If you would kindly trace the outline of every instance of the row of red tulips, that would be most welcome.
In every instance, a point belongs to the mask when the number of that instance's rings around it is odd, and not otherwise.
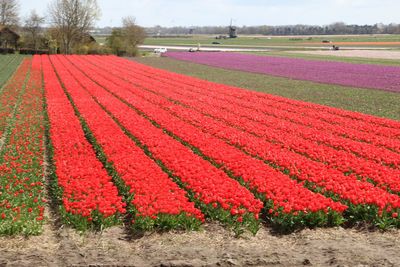
[[[74,111],[59,82],[55,72],[48,57],[42,56],[42,61],[43,75],[45,83],[45,93],[47,105],[48,124],[48,136],[52,140],[48,146],[49,156],[54,165],[55,170],[51,181],[53,190],[54,197],[59,199],[60,211],[62,217],[65,222],[73,225],[79,229],[86,229],[90,225],[106,225],[115,223],[117,219],[117,213],[125,213],[125,208],[121,198],[116,187],[98,159],[91,145],[86,139],[79,120],[75,115]],[[35,60],[41,56],[34,56]]]
[[[176,105],[166,102],[164,108],[169,110],[176,115],[195,125],[199,128],[242,148],[255,156],[259,156],[283,168],[292,175],[295,175],[298,179],[309,181],[326,188],[326,190],[336,193],[342,198],[349,200],[351,204],[356,205],[370,204],[379,207],[381,212],[390,205],[389,211],[393,207],[398,208],[399,204],[399,200],[397,196],[375,187],[369,183],[359,181],[355,175],[344,176],[343,173],[331,168],[327,169],[324,164],[310,161],[299,155],[283,148],[279,145],[268,143],[252,135],[248,134],[202,115],[198,112]],[[141,88],[136,88],[132,85],[123,87],[121,83],[117,85],[123,89],[124,96],[120,95],[120,92],[114,91],[121,97],[126,98],[127,94],[131,94],[130,99],[134,100],[133,105],[140,101],[136,97],[146,95],[143,89],[150,85],[142,83]],[[153,95],[153,103],[160,104],[160,99]],[[128,73],[123,73],[125,80],[129,76]],[[375,210],[371,212],[376,214],[379,210]],[[107,65],[110,73],[111,70],[110,65]],[[115,79],[114,75],[108,79]],[[358,212],[358,207],[353,209]],[[137,94],[132,94],[133,90]],[[152,94],[147,93],[147,97]]]

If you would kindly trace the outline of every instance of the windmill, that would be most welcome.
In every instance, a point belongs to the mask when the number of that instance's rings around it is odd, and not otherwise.
[[[233,21],[231,18],[231,22],[229,28],[229,38],[237,38],[237,35],[236,30],[237,30],[235,26],[232,25]]]

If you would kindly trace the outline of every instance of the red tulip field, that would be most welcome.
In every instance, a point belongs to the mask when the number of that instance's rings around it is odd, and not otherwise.
[[[113,56],[56,56],[27,57],[0,93],[0,132],[2,139],[0,146],[0,235],[39,235],[46,221],[45,209],[53,205],[62,223],[78,230],[99,229],[115,225],[124,224],[133,230],[199,229],[206,221],[216,221],[239,234],[244,231],[257,232],[261,224],[269,225],[282,232],[307,227],[322,227],[366,223],[383,229],[400,226],[400,122],[242,89],[215,83],[154,68]]]
[[[26,59],[2,92],[1,101],[9,105],[2,105],[1,121],[2,131],[5,136],[1,161],[0,233],[40,233],[43,220],[45,182],[49,184],[48,188],[64,222],[82,230],[94,227],[115,225],[128,218],[133,229],[148,230],[155,228],[170,229],[196,229],[206,220],[216,220],[239,232],[246,228],[255,234],[261,222],[286,230],[307,226],[330,226],[365,221],[383,228],[400,225],[398,214],[400,206],[400,122],[244,90],[171,73],[111,56],[35,56],[32,60]],[[42,155],[46,145],[51,166],[51,179],[46,182],[42,180]],[[48,138],[45,145],[42,137],[46,131]]]
[[[24,247],[34,238],[42,238],[60,249],[45,250],[42,255],[54,255],[57,264],[83,262],[75,249],[83,244],[70,244],[72,235],[93,234],[87,253],[103,245],[94,242],[99,238],[119,248],[108,256],[109,262],[125,253],[134,246],[160,249],[177,256],[186,244],[179,241],[168,250],[159,243],[171,244],[171,240],[191,240],[210,250],[216,247],[208,236],[247,236],[229,242],[269,243],[284,248],[283,242],[291,242],[292,234],[308,236],[309,231],[323,231],[318,237],[329,238],[342,232],[349,238],[361,238],[351,232],[360,227],[386,231],[364,234],[378,239],[400,227],[400,121],[392,120],[215,83],[152,67],[114,56],[43,55],[21,58],[4,68],[3,86],[0,92],[0,235],[7,244],[19,236],[30,236]],[[118,243],[120,239],[146,235],[132,243]],[[276,241],[266,230],[283,234]],[[261,252],[256,249],[252,252],[257,258]],[[338,242],[344,248],[354,245]],[[331,236],[325,236],[331,230]]]

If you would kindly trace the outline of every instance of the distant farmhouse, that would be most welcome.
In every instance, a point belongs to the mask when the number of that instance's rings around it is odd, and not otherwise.
[[[83,35],[82,38],[82,42],[86,44],[94,44],[98,42],[96,40],[91,34],[87,33]]]
[[[13,31],[8,27],[0,26],[0,47],[3,48],[12,48],[17,49],[18,41],[20,39],[20,35]]]

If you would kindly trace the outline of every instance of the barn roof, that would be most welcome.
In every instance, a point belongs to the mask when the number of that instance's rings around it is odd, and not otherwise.
[[[96,41],[96,40],[93,36],[88,33],[85,33],[83,36],[84,39],[89,43],[95,43]]]
[[[20,38],[20,35],[16,33],[16,32],[12,30],[9,27],[5,26],[1,26],[0,24],[0,33],[4,33],[5,32],[9,33],[13,35],[17,38]]]

